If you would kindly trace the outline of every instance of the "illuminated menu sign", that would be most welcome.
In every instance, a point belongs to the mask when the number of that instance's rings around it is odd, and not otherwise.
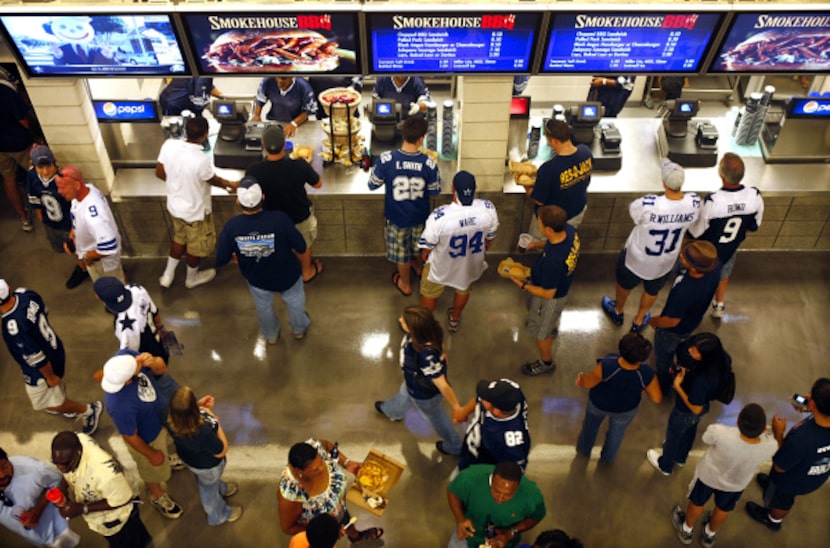
[[[529,73],[540,19],[539,13],[467,13],[444,13],[436,16],[418,13],[400,14],[368,14],[370,33],[371,73],[425,73],[444,72],[467,73],[494,72]]]
[[[719,23],[723,16],[719,13],[557,13],[553,15],[553,23],[541,71],[550,73],[565,72],[609,73],[695,73],[699,71]]]
[[[140,15],[108,14],[68,14],[24,15],[10,14],[0,16],[0,21],[26,72],[31,76],[93,76],[174,75],[183,76],[189,74],[170,16],[165,14],[144,14]]]
[[[183,18],[189,38],[199,65],[199,73],[203,75],[222,73],[248,73],[263,74],[282,73],[323,74],[327,73],[360,74],[359,48],[356,13],[337,12],[329,13],[252,13],[184,14]]]
[[[736,16],[723,44],[709,71],[714,72],[830,72],[830,13],[741,13]]]

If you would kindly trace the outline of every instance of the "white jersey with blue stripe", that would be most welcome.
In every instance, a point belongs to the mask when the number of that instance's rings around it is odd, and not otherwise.
[[[82,259],[84,254],[94,250],[103,256],[102,262],[105,270],[113,270],[117,268],[120,260],[121,240],[117,225],[106,199],[98,189],[91,185],[87,185],[90,192],[81,200],[73,200],[71,206],[71,213],[75,235],[75,243],[77,256]]]

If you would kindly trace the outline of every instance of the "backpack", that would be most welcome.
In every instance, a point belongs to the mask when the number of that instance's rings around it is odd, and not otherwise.
[[[725,353],[725,359],[721,367],[719,387],[715,395],[715,399],[725,404],[728,404],[732,402],[734,398],[736,389],[736,378],[731,363],[731,357]]]

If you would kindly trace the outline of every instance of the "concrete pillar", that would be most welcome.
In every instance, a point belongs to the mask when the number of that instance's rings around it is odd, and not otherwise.
[[[458,140],[460,144],[458,169],[469,171],[475,175],[479,191],[502,191],[506,170],[505,163],[508,137],[509,119],[509,110],[512,94],[513,76],[458,76],[458,95],[460,118]]]
[[[97,122],[91,100],[83,79],[50,78],[46,79],[28,79],[24,77],[24,83],[48,143],[60,165],[74,165],[80,168],[86,181],[93,184],[107,195],[110,191],[114,180],[114,171]]]

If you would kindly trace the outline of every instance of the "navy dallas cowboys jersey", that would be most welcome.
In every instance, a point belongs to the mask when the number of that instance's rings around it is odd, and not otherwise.
[[[27,173],[26,178],[28,201],[32,207],[41,209],[43,214],[43,223],[57,230],[68,232],[72,229],[72,222],[70,214],[70,204],[58,192],[54,176],[48,183],[44,184],[33,166]]]
[[[531,442],[527,421],[527,403],[523,396],[522,401],[519,405],[519,409],[510,417],[502,419],[494,417],[483,408],[480,399],[476,406],[465,436],[458,468],[462,470],[473,464],[497,464],[503,461],[510,461],[515,462],[525,469],[527,465]]]
[[[20,366],[25,382],[34,387],[43,376],[38,369],[50,362],[54,374],[59,377],[64,377],[65,352],[62,343],[53,330],[48,320],[46,307],[41,297],[33,291],[19,288],[14,292],[16,301],[12,309],[2,315],[2,326],[3,338],[12,356]]]

